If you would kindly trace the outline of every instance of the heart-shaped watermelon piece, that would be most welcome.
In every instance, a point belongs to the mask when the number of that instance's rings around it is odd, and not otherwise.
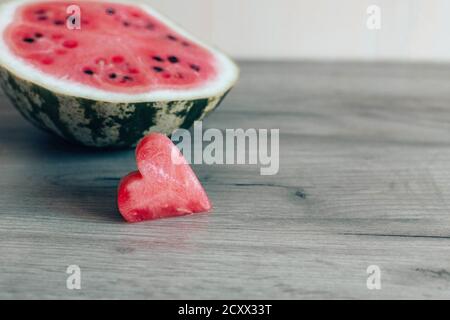
[[[212,208],[207,195],[197,177],[177,147],[164,135],[157,133],[152,133],[141,140],[136,149],[136,158],[138,170],[127,175],[120,182],[118,190],[118,209],[127,222],[137,222],[162,218],[186,215],[195,213],[206,212]]]

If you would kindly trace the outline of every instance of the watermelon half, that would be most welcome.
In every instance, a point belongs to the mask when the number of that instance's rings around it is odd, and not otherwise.
[[[227,56],[199,41],[146,5],[120,1],[66,0],[48,1],[15,0],[3,2],[0,6],[0,83],[4,91],[24,117],[38,127],[68,140],[88,146],[101,147],[113,147],[134,146],[146,134],[155,131],[170,135],[176,128],[188,128],[197,120],[201,120],[206,114],[215,109],[238,78],[238,68]],[[68,10],[71,5],[79,6],[80,12]],[[77,29],[76,19],[82,29]]]

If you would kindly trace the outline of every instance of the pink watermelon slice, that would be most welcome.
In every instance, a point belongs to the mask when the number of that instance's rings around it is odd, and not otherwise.
[[[209,199],[197,177],[176,146],[165,135],[154,133],[145,137],[138,145],[136,149],[136,160],[139,171],[132,172],[121,180],[118,190],[118,208],[124,218],[127,222],[137,222],[162,218],[178,216],[209,211],[211,207]]]
[[[93,146],[110,146],[133,145],[148,132],[157,131],[169,134],[178,127],[186,128],[215,108],[237,79],[238,69],[232,61],[220,52],[202,43],[146,5],[132,4],[128,1],[59,0],[51,1],[11,0],[0,5],[0,82],[5,91],[22,114],[33,123],[66,139]]]

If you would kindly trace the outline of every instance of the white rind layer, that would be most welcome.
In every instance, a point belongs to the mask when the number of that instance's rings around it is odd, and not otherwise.
[[[218,95],[225,92],[231,88],[237,80],[239,73],[239,69],[232,60],[222,53],[215,49],[206,45],[188,33],[152,8],[147,5],[123,0],[108,0],[104,2],[118,3],[128,5],[134,5],[141,8],[152,16],[161,21],[179,34],[209,51],[215,56],[216,60],[217,76],[213,79],[209,80],[203,85],[197,88],[169,90],[156,90],[146,93],[135,94],[117,93],[107,91],[84,85],[65,79],[61,79],[43,72],[24,60],[18,57],[13,54],[4,40],[3,34],[8,25],[12,23],[17,9],[21,6],[35,2],[35,0],[10,0],[0,5],[0,65],[18,77],[39,85],[51,91],[70,96],[78,97],[93,100],[116,103],[125,102],[129,103],[136,102],[149,102],[199,99]],[[77,0],[87,2],[87,0]],[[69,5],[71,1],[66,1]]]

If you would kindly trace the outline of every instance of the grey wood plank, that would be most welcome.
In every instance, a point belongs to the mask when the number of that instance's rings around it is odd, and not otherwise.
[[[280,173],[275,176],[260,176],[257,166],[194,166],[214,204],[214,213],[131,225],[123,223],[115,206],[116,189],[119,178],[135,168],[134,155],[131,150],[100,152],[69,145],[38,131],[25,122],[2,96],[0,105],[0,298],[307,298],[450,298],[450,67],[440,65],[415,65],[403,64],[242,62],[242,79],[219,110],[204,121],[205,128],[280,128]],[[65,269],[73,263],[82,268],[82,290],[67,291]],[[366,267],[378,264],[382,271],[382,290],[366,289]]]

